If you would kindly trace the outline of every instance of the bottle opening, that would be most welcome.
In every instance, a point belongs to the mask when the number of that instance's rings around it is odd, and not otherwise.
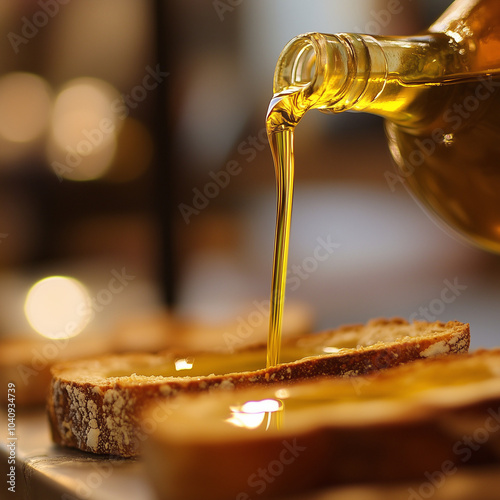
[[[320,109],[328,108],[345,95],[345,86],[351,84],[349,64],[352,58],[349,44],[342,39],[335,35],[325,35],[318,33],[308,33],[292,39],[284,48],[279,58],[274,77],[274,94],[297,91],[301,93],[302,107],[309,109],[314,107]]]
[[[316,77],[317,66],[316,61],[317,59],[316,50],[308,35],[302,35],[290,41],[281,54],[276,68],[274,86],[274,92],[281,92],[292,87],[303,87],[311,83]]]
[[[308,44],[300,49],[294,64],[292,71],[292,85],[295,86],[308,84],[314,79],[316,72],[316,54],[312,45],[313,44]]]

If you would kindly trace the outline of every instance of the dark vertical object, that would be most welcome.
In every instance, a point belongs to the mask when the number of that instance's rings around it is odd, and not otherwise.
[[[175,189],[177,178],[174,157],[174,151],[171,116],[169,109],[171,82],[170,74],[163,81],[156,90],[156,96],[155,116],[153,120],[155,145],[154,180],[154,194],[155,200],[154,207],[159,221],[160,241],[161,246],[158,278],[166,304],[171,307],[175,305],[177,285],[175,231],[176,198]],[[153,0],[153,4],[155,24],[155,37],[156,59],[162,71],[172,72],[174,63],[173,50],[173,34],[175,22],[171,15],[167,15],[168,0]]]

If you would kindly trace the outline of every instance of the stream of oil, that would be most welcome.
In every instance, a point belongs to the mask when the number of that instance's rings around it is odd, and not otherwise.
[[[267,368],[279,363],[282,323],[286,284],[286,277],[290,231],[293,195],[294,173],[293,130],[286,129],[268,134],[275,166],[277,187],[277,209],[272,278],[270,308],[270,319],[267,354]]]
[[[301,94],[299,89],[292,88],[280,94],[276,94],[271,101],[266,120],[266,127],[276,173],[277,197],[276,227],[275,234],[270,305],[270,317],[267,353],[267,367],[275,366],[280,360],[280,353],[283,311],[284,309],[288,255],[292,208],[294,181],[294,129],[308,107],[302,105],[299,101]]]

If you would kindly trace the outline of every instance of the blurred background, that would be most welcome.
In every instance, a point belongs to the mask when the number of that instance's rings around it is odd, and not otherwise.
[[[240,326],[269,299],[275,218],[275,177],[264,128],[265,113],[271,96],[274,67],[284,45],[296,35],[309,31],[410,35],[424,29],[451,1],[353,0],[349,2],[273,0],[154,1],[150,0],[1,0],[0,9],[2,40],[0,47],[0,334],[3,339],[36,336],[94,335],[94,339],[133,325],[138,344],[148,320],[172,315],[208,325],[238,319]],[[326,115],[311,111],[296,132],[296,184],[289,263],[287,303],[294,304],[304,325],[315,330],[382,316],[429,320],[455,319],[471,323],[474,347],[498,345],[499,259],[495,256],[466,245],[429,218],[400,184],[390,182],[393,171],[380,118],[360,114]]]

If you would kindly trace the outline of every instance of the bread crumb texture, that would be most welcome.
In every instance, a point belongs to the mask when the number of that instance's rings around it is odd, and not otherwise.
[[[59,401],[61,404],[52,404],[48,411],[51,416],[52,432],[56,442],[94,453],[129,456],[131,450],[137,451],[138,443],[136,433],[139,423],[136,419],[134,408],[136,401],[136,397],[117,388],[97,388],[90,386],[79,386],[65,381],[58,381],[52,385],[52,401]]]
[[[450,342],[441,341],[432,344],[426,349],[419,354],[423,357],[430,357],[442,355],[447,354],[450,350]]]

